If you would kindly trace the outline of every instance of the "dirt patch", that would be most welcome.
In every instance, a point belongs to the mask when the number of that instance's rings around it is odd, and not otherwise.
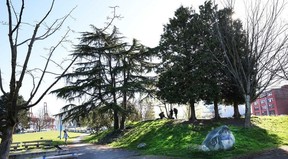
[[[185,121],[181,123],[186,124],[190,124],[204,126],[212,125],[216,123],[221,123],[221,125],[230,125],[243,127],[244,125],[245,119],[243,118],[238,119],[230,118],[223,118],[219,119],[216,119],[218,120],[212,119],[198,119],[195,121]]]

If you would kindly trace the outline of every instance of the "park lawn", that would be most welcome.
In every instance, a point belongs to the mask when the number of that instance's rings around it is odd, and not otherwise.
[[[53,144],[62,144],[64,143],[64,139],[62,138],[62,139],[59,138],[60,134],[60,132],[58,131],[45,131],[41,132],[28,133],[18,134],[13,134],[13,142],[34,141],[32,140],[41,140],[42,137],[42,140],[53,140]],[[81,135],[81,133],[68,132],[69,137],[68,140],[68,144],[72,142],[73,140]],[[63,137],[63,133],[62,132],[62,137]]]
[[[159,120],[139,122],[129,126],[130,129],[120,132],[123,136],[115,140],[110,144],[111,146],[135,150],[139,150],[142,154],[151,155],[159,155],[186,158],[209,158],[213,159],[232,158],[262,151],[266,149],[270,149],[284,145],[288,145],[288,116],[279,116],[275,117],[252,117],[253,128],[243,128],[242,124],[229,124],[229,119],[221,120],[216,122],[212,120],[210,123],[202,125],[197,125],[187,122],[182,122],[175,120]],[[204,152],[197,150],[198,146],[202,143],[209,131],[224,124],[228,125],[235,137],[236,143],[233,149],[228,151],[210,152]],[[107,138],[107,136],[115,136],[112,131],[88,137],[85,141],[92,142],[101,142],[102,138]],[[148,145],[141,149],[137,149],[137,147],[140,143],[144,143]]]

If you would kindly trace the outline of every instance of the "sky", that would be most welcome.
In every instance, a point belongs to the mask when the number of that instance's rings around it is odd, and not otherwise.
[[[58,42],[65,33],[69,27],[74,32],[70,32],[69,38],[73,44],[77,44],[80,36],[80,32],[91,31],[90,26],[91,25],[101,28],[105,26],[107,21],[107,16],[111,17],[113,9],[109,8],[117,5],[116,14],[122,16],[121,20],[118,19],[112,24],[117,26],[122,34],[127,38],[127,42],[132,41],[133,38],[137,39],[143,44],[149,47],[153,47],[157,46],[160,39],[160,36],[163,32],[163,25],[167,24],[170,18],[174,17],[174,12],[182,5],[186,7],[192,7],[197,10],[198,6],[204,3],[204,0],[56,0],[51,14],[48,18],[46,22],[47,25],[51,25],[55,19],[65,16],[68,13],[74,8],[74,9],[70,16],[58,32],[50,38],[44,41],[40,41],[35,43],[32,57],[29,65],[29,69],[41,67],[42,69],[46,60],[42,57],[48,54],[47,50]],[[9,85],[9,80],[10,58],[7,31],[7,25],[4,24],[7,22],[7,9],[4,1],[0,1],[0,48],[1,52],[0,63],[0,68],[2,73],[4,88],[7,92]],[[27,0],[25,7],[23,20],[26,24],[23,25],[20,32],[19,41],[31,36],[33,29],[30,25],[40,20],[49,8],[51,1],[49,0]],[[36,114],[38,109],[43,107],[45,101],[48,106],[48,111],[52,114],[58,113],[61,107],[65,105],[65,101],[57,98],[53,95],[48,95],[32,110]],[[63,61],[73,49],[72,43],[68,43],[56,50],[53,60],[57,62]],[[29,94],[32,87],[31,77],[26,77],[20,94],[24,96],[24,99],[28,99]],[[41,88],[41,92],[53,81],[53,77],[46,77]],[[19,65],[23,64],[23,60],[25,53],[25,45],[19,50]],[[239,18],[244,14],[243,9],[240,5],[237,5],[236,13]],[[13,1],[16,11],[19,7],[20,1]],[[64,85],[64,81],[60,81],[54,88],[58,88]],[[51,66],[52,71],[58,71],[57,67]]]
[[[29,66],[30,69],[37,68],[43,68],[46,60],[42,57],[47,55],[48,53],[47,49],[56,44],[67,30],[68,26],[73,31],[68,35],[73,44],[77,44],[80,36],[80,32],[91,31],[90,24],[100,28],[106,26],[107,18],[112,16],[113,9],[111,7],[117,6],[116,10],[116,14],[121,16],[121,19],[116,19],[113,24],[118,27],[123,36],[127,38],[127,42],[132,41],[133,38],[137,39],[141,43],[149,47],[157,46],[163,30],[163,25],[168,23],[169,19],[173,17],[174,13],[181,5],[198,8],[198,5],[205,1],[199,0],[178,0],[176,1],[158,0],[87,0],[56,0],[52,11],[46,22],[48,26],[53,23],[55,19],[60,18],[64,16],[73,10],[70,17],[66,21],[59,31],[52,37],[44,41],[36,42],[33,49],[33,54]],[[0,38],[0,48],[1,50],[0,67],[2,73],[4,89],[8,91],[10,76],[10,58],[7,31],[8,29],[6,24],[7,20],[7,11],[5,2],[1,0],[0,5]],[[23,40],[31,36],[33,29],[30,25],[38,22],[43,17],[50,6],[51,2],[50,0],[30,0],[25,3],[25,8],[22,21],[29,25],[23,24],[20,32],[19,41]],[[58,99],[53,95],[49,94],[35,107],[33,108],[33,112],[37,114],[46,101],[48,107],[48,111],[52,114],[58,113],[61,107],[66,104],[64,100]],[[64,48],[57,49],[55,53],[56,55],[53,60],[60,62],[70,54],[74,47],[67,43]],[[21,89],[20,93],[27,101],[32,85],[31,78],[27,75]],[[39,92],[40,93],[52,82],[54,78],[48,76],[45,79]],[[18,57],[19,59],[18,64],[21,65],[24,58],[26,45],[20,49]],[[16,11],[20,6],[20,1],[13,1]],[[60,81],[54,88],[58,88],[64,85],[65,81]],[[60,70],[51,65],[51,69],[55,72]],[[40,95],[39,93],[36,97]]]

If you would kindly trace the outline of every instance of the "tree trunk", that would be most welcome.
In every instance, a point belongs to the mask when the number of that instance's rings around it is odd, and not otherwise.
[[[191,110],[190,114],[191,112],[190,116],[191,115],[189,119],[189,121],[193,121],[192,122],[197,120],[196,117],[195,109],[195,105],[194,104],[196,103],[193,102],[188,103],[190,104],[190,112]]]
[[[124,114],[123,113],[121,118],[120,125],[120,129],[125,129],[125,127],[126,115]]]
[[[169,118],[169,115],[166,103],[164,103],[164,106],[166,113],[167,118]]]
[[[3,129],[2,134],[3,132],[2,137],[2,138],[0,146],[0,159],[7,159],[9,158],[10,146],[12,142],[12,137],[14,129],[14,126],[7,126],[7,127]]]
[[[214,99],[214,112],[215,116],[214,119],[217,120],[221,118],[219,114],[218,104],[218,100],[216,99]]]
[[[125,94],[124,97],[122,105],[124,112],[121,113],[120,125],[120,129],[124,129],[125,128],[126,114],[127,112],[126,111],[127,109]]]
[[[238,102],[234,101],[233,105],[234,109],[234,112],[233,117],[236,119],[240,119],[241,116],[239,110],[238,106]]]
[[[112,94],[113,94],[113,103],[114,111],[113,109],[114,113],[114,117],[113,115],[114,119],[114,130],[118,130],[119,128],[119,118],[118,113],[117,100],[116,93],[115,89],[114,89]],[[117,88],[116,87],[115,78],[115,76],[112,72],[111,78],[112,76],[112,82],[113,88]]]
[[[119,128],[119,123],[118,110],[114,110],[114,115],[113,113],[114,121],[114,130],[118,130]]]
[[[123,104],[122,104],[124,112],[123,111],[120,123],[120,129],[124,129],[125,128],[125,124],[127,112],[127,95],[126,91],[124,91],[123,96]]]
[[[122,90],[123,94],[123,101],[122,105],[124,112],[120,113],[122,114],[121,117],[120,125],[120,129],[124,129],[125,128],[125,124],[127,112],[127,93],[126,88],[127,90],[127,85],[128,81],[127,81],[130,75],[129,74],[129,70],[127,74],[126,72],[127,64],[125,60],[125,59],[124,57],[123,64],[125,69],[123,71],[123,79],[124,77],[123,81],[124,81],[123,85],[124,89]]]
[[[244,123],[245,128],[250,128],[251,126],[251,107],[250,102],[251,98],[250,100],[250,95],[247,95],[246,93],[245,98],[245,109],[246,107],[245,112],[245,125]]]

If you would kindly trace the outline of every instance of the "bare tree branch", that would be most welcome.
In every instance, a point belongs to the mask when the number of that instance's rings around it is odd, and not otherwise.
[[[74,63],[77,59],[79,57],[75,57],[68,66],[63,72],[61,75],[62,76],[57,77],[57,78],[44,92],[38,99],[36,102],[25,107],[25,108],[29,108],[34,106],[38,104],[42,99],[50,90],[61,78],[64,74],[65,76],[65,74]]]
[[[34,29],[30,43],[29,43],[27,52],[26,57],[24,62],[22,71],[20,77],[18,81],[19,85],[18,83],[16,90],[18,92],[22,84],[22,82],[24,78],[27,67],[32,51],[33,45],[35,41],[38,30],[41,24],[48,16],[51,12],[54,5],[55,0],[53,0],[51,5],[50,8],[46,14],[39,23],[37,23]]]
[[[17,30],[18,30],[19,27],[22,21],[23,14],[25,3],[25,2],[26,1],[22,0],[21,9],[20,8],[19,20],[17,14],[13,6],[14,5],[11,5],[13,11],[17,21],[17,23],[11,32],[12,34]],[[9,1],[11,2],[8,2],[8,0],[7,1],[7,3],[6,3],[8,7],[7,7],[10,13],[11,13],[10,4],[12,4],[12,1],[10,0]],[[12,15],[11,17],[9,16],[10,17],[9,20],[10,22],[10,19],[12,23]]]
[[[13,37],[13,33],[16,27],[13,30],[12,25],[13,27],[12,15],[10,3],[11,3],[10,0],[6,0],[6,2],[8,13],[8,33],[9,41],[11,52],[11,71],[10,88],[10,93],[11,99],[14,93],[15,87],[16,76],[15,78],[16,67],[17,55],[17,50],[15,46],[14,45]],[[22,5],[21,10],[24,10],[22,9],[24,6],[24,0],[22,0]],[[19,26],[20,24],[18,21],[16,26],[20,27]]]
[[[55,50],[63,42],[67,35],[69,30],[65,35],[50,52],[43,70],[38,83],[35,82],[36,77],[34,75],[31,70],[28,70],[28,64],[31,57],[32,52],[34,44],[37,40],[43,40],[49,37],[53,34],[60,29],[64,22],[70,15],[73,10],[67,15],[61,19],[57,19],[50,27],[45,24],[45,22],[48,17],[53,9],[55,0],[52,0],[50,7],[42,19],[34,26],[32,34],[30,39],[25,40],[21,43],[18,43],[18,38],[21,27],[21,24],[30,24],[22,22],[25,4],[23,0],[19,10],[19,16],[12,3],[12,0],[6,0],[6,4],[8,16],[8,37],[10,50],[11,62],[11,74],[9,84],[9,92],[6,93],[3,88],[2,78],[0,70],[0,88],[2,93],[9,95],[5,104],[5,114],[0,116],[5,120],[5,125],[1,125],[0,130],[1,137],[0,150],[0,158],[8,158],[9,154],[10,146],[12,142],[12,135],[16,124],[17,124],[19,116],[19,110],[29,108],[35,106],[60,79],[69,69],[78,57],[74,57],[71,62],[63,72],[40,96],[35,103],[30,104],[32,99],[39,90],[39,88],[44,78],[44,76],[47,72],[48,65]],[[22,85],[25,74],[29,74],[32,78],[33,87],[28,101],[24,103],[20,104],[18,103],[19,91]],[[17,75],[16,69],[18,65],[17,62],[18,48],[21,44],[28,44],[22,67],[20,71],[20,75]],[[37,35],[39,31],[41,26],[45,26],[47,30],[43,34],[39,36]],[[19,77],[18,81],[16,81],[16,77]]]
[[[53,47],[49,55],[47,61],[46,59],[46,63],[43,71],[39,81],[34,91],[28,100],[28,103],[32,102],[31,101],[34,97],[41,85],[44,77],[46,73],[46,71],[50,62],[50,60],[54,52],[67,36],[69,32],[69,29],[62,38],[57,44],[55,47]]]
[[[32,96],[36,86],[35,83],[35,77],[33,73],[31,72],[33,71],[28,70],[27,73],[28,74],[32,77],[32,82],[33,86],[30,93],[30,96]]]
[[[120,6],[116,6],[112,7],[109,7],[113,9],[112,13],[113,13],[112,19],[111,17],[107,17],[107,19],[110,19],[109,23],[108,21],[106,27],[103,28],[102,31],[103,32],[109,28],[112,24],[115,19],[121,19],[122,18],[121,15],[117,15],[116,13],[116,9]]]
[[[22,42],[16,45],[18,46],[22,45],[30,41],[32,41],[33,38],[34,41],[43,40],[44,40],[52,35],[58,30],[60,29],[68,17],[70,17],[70,15],[76,8],[76,7],[72,9],[67,15],[62,18],[57,19],[51,24],[53,25],[47,26],[45,25],[47,29],[46,32],[41,35],[34,38],[33,37],[25,40]],[[35,26],[42,24],[43,23],[39,23]]]
[[[27,70],[27,74],[29,72],[33,73],[31,72],[35,71],[40,71],[42,74],[44,71],[44,70],[40,68],[33,68],[35,69],[31,69]],[[45,73],[48,74],[55,75],[56,76],[60,76],[61,74],[62,73],[57,73],[49,71],[46,70]],[[51,60],[51,59],[50,58],[50,60]]]

